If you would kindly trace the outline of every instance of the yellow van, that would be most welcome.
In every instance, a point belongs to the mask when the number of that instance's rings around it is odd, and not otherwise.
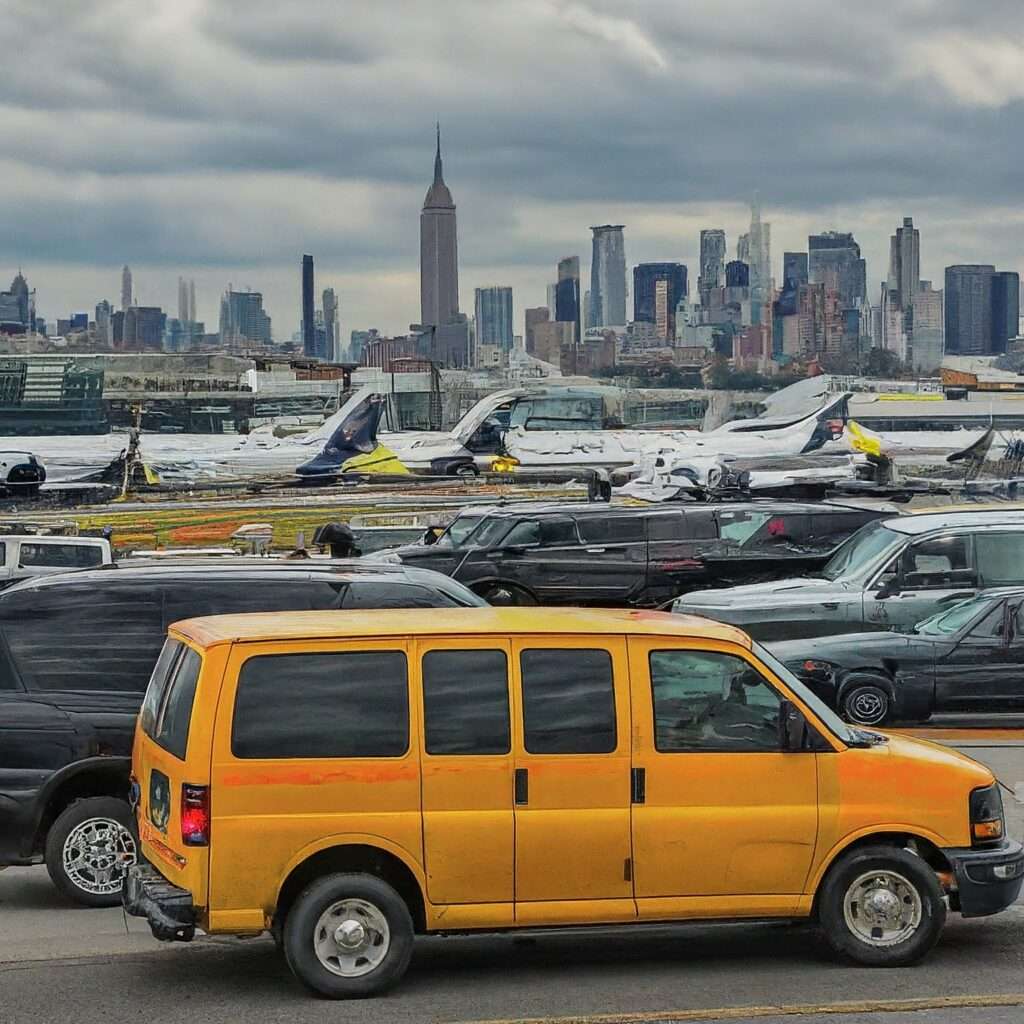
[[[133,796],[146,863],[132,869],[125,888],[125,908],[148,919],[157,938],[188,940],[197,927],[209,933],[273,933],[295,975],[312,990],[334,998],[378,993],[403,976],[417,933],[743,918],[813,918],[835,952],[864,965],[894,966],[915,962],[937,942],[949,907],[971,917],[998,912],[1017,899],[1024,877],[1024,850],[1006,837],[1000,789],[987,768],[935,744],[848,727],[742,631],[705,620],[641,611],[505,608],[225,616],[191,620],[173,626],[147,692],[135,739]]]

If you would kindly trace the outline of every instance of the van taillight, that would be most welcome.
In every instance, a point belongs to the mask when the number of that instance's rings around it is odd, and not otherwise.
[[[181,830],[183,844],[189,846],[205,846],[209,845],[210,821],[209,798],[209,787],[184,783],[182,787]]]

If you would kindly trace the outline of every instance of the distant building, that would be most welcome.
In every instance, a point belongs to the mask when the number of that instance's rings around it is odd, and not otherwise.
[[[313,255],[306,254],[302,256],[301,273],[301,325],[303,349],[303,354],[308,358],[314,358],[318,356],[315,331],[314,267]]]
[[[348,357],[349,361],[358,364],[365,365],[364,355],[371,344],[379,338],[379,331],[374,328],[366,330],[351,330]]]
[[[513,347],[513,301],[512,288],[507,286],[491,286],[475,289],[475,325],[477,345],[495,345],[507,353]]]
[[[551,322],[550,309],[546,306],[539,307],[527,308],[524,312],[524,343],[527,354],[533,355],[535,351],[535,339],[534,335],[535,327],[539,324]]]
[[[861,258],[861,251],[852,233],[828,232],[809,236],[809,283],[814,284],[824,284],[827,289],[837,293],[840,305],[850,308],[867,300],[866,261]]]
[[[123,268],[122,273],[121,296],[121,310],[125,311],[133,305],[134,305],[132,273],[127,263]]]
[[[456,210],[450,191],[444,181],[438,128],[433,180],[425,198],[420,219],[421,324],[426,325],[441,326],[453,321],[459,314]]]
[[[578,340],[581,334],[580,265],[579,256],[568,256],[559,261],[557,271],[557,282],[555,286],[555,310],[552,319],[575,324],[575,332]]]
[[[930,282],[919,282],[920,287],[914,297],[912,309],[912,329],[910,345],[910,359],[912,367],[917,373],[928,375],[936,374],[941,367],[944,351],[943,291],[931,289]]]
[[[920,235],[918,229],[914,228],[912,217],[904,217],[902,225],[890,239],[890,261],[887,282],[888,288],[898,291],[903,306],[908,308],[913,302],[913,298],[921,288],[920,271]]]
[[[570,347],[576,344],[574,328],[570,322],[556,321],[549,321],[536,324],[534,328],[534,350],[531,354],[536,358],[557,367],[561,367],[561,354],[563,347]]]
[[[221,300],[220,323],[219,327],[221,344],[226,345],[237,344],[247,341],[263,344],[272,343],[271,318],[264,312],[262,292],[237,292],[229,289]]]
[[[751,204],[751,222],[749,232],[740,236],[737,247],[737,259],[748,264],[751,309],[750,318],[752,323],[760,323],[763,306],[769,301],[772,288],[771,265],[771,225],[761,220],[760,200],[756,197]]]
[[[113,314],[113,310],[110,301],[102,300],[95,306],[95,327],[98,340],[109,346],[113,344],[112,327],[111,319]]]
[[[623,225],[602,225],[591,228],[593,234],[589,314],[587,327],[624,326],[626,322],[626,268],[623,233]]]
[[[19,270],[14,278],[9,289],[0,293],[0,333],[24,333],[33,329],[35,322],[35,310],[34,291],[30,290],[26,280]]]
[[[750,268],[748,264],[739,260],[735,260],[728,263],[725,268],[725,284],[727,288],[740,287],[749,287],[751,279]]]
[[[678,304],[688,293],[687,268],[682,263],[672,262],[638,264],[633,270],[634,322],[657,323],[656,295],[657,283],[665,281],[667,290],[664,314],[667,325],[665,333],[658,335],[665,339],[675,338],[675,311]]]
[[[458,313],[447,323],[437,327],[430,338],[433,346],[429,354],[430,358],[441,366],[451,369],[470,368],[473,364],[472,326],[465,314]]]
[[[782,286],[784,290],[792,286],[798,287],[809,283],[809,262],[808,253],[802,252],[785,252],[783,258],[783,269]]]
[[[1005,353],[1009,338],[1015,337],[1019,316],[1019,275],[1014,272],[997,272],[993,265],[956,265],[945,268],[945,310],[946,352],[959,355],[988,355]]]
[[[726,251],[726,235],[723,229],[705,229],[700,231],[700,262],[698,282],[698,291],[702,303],[706,305],[708,290],[725,285],[724,274]]]
[[[323,358],[333,362],[341,361],[338,308],[336,294],[333,288],[326,288],[322,294],[323,319],[325,338]]]
[[[126,351],[162,350],[167,317],[163,310],[158,307],[131,306],[124,312],[123,331],[121,347]]]

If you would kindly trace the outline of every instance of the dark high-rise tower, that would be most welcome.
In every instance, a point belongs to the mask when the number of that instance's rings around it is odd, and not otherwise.
[[[569,256],[559,261],[557,269],[557,283],[555,287],[555,313],[554,320],[562,322],[572,322],[575,326],[574,332],[577,342],[580,337],[581,326],[580,319],[581,308],[580,299],[580,265],[578,256]]]
[[[667,282],[667,338],[672,339],[675,335],[675,310],[680,300],[688,295],[687,269],[685,265],[675,262],[642,263],[634,267],[633,277],[634,321],[654,324],[658,323],[656,296],[657,282],[663,281]]]
[[[314,270],[313,255],[305,254],[302,258],[302,327],[303,353],[308,358],[313,358],[317,356],[315,319],[314,280]]]
[[[861,257],[861,251],[852,234],[830,231],[809,236],[809,276],[811,284],[826,284],[826,289],[837,292],[841,305],[845,308],[856,306],[857,300],[865,301],[867,292],[866,277],[866,263]]]
[[[783,290],[790,288],[790,283],[795,287],[809,284],[808,254],[803,252],[792,252],[786,251],[783,257]]]
[[[955,265],[945,268],[945,320],[946,350],[953,354],[972,355],[990,354],[992,350],[993,322],[993,283],[996,273],[993,265]]]
[[[726,251],[726,238],[725,231],[721,229],[705,229],[700,231],[700,263],[698,283],[698,291],[702,305],[707,303],[707,296],[711,289],[724,285],[724,270]]]
[[[439,126],[438,127],[433,181],[426,195],[420,218],[421,324],[439,326],[452,322],[457,316],[459,307],[456,214],[456,208],[450,192],[443,179]]]

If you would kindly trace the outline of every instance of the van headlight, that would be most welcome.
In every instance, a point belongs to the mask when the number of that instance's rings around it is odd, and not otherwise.
[[[976,846],[990,845],[1001,841],[1005,833],[1005,822],[1003,802],[999,784],[995,783],[987,787],[976,789],[971,792],[969,800],[972,844]]]

